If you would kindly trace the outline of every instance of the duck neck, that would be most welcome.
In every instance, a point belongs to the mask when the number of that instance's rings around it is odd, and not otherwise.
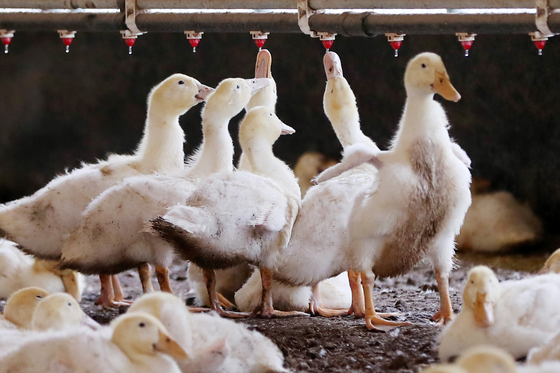
[[[447,126],[447,120],[444,112],[439,103],[433,100],[433,94],[417,94],[415,95],[408,95],[404,110],[395,139],[393,141],[392,148],[394,152],[406,152],[414,144],[420,140],[425,139],[434,139],[442,135],[448,139]]]
[[[201,154],[193,168],[189,171],[188,176],[192,178],[203,178],[217,172],[224,172],[228,171],[233,172],[233,160],[234,149],[232,140],[228,130],[229,118],[213,117],[204,116],[202,121],[203,133],[203,142]]]
[[[300,196],[299,186],[291,169],[282,161],[275,157],[270,143],[263,139],[254,139],[245,146],[243,150],[245,159],[249,165],[252,173],[269,178],[276,182],[286,194],[293,194],[296,196]]]
[[[139,158],[139,164],[142,169],[141,173],[150,173],[154,172],[165,173],[172,173],[177,172],[183,169],[184,155],[183,144],[185,140],[184,133],[179,123],[179,116],[167,115],[162,111],[150,107],[148,113],[143,136],[135,155]]]

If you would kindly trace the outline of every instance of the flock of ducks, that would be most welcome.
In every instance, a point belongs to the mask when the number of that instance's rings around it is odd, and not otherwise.
[[[402,314],[377,314],[373,300],[374,279],[403,275],[425,258],[433,265],[440,295],[440,308],[432,319],[445,327],[440,337],[440,360],[463,354],[456,363],[432,367],[426,372],[484,372],[480,366],[473,368],[471,362],[498,361],[517,369],[512,359],[530,355],[530,362],[550,365],[549,357],[558,357],[555,333],[560,330],[560,319],[554,312],[560,297],[560,275],[550,274],[500,283],[490,268],[476,267],[470,271],[464,292],[462,313],[454,319],[449,292],[449,276],[453,263],[455,240],[471,203],[469,157],[449,136],[447,117],[441,105],[433,99],[435,93],[455,103],[461,96],[451,84],[441,57],[425,52],[410,60],[403,78],[408,99],[390,150],[383,151],[361,131],[356,98],[343,75],[341,61],[335,53],[327,52],[323,60],[327,79],[323,107],[342,146],[345,158],[338,164],[319,165],[315,183],[299,184],[295,173],[272,152],[278,137],[296,132],[275,115],[276,85],[271,75],[271,54],[264,49],[257,56],[254,79],[228,78],[212,89],[183,74],[173,74],[150,91],[144,135],[134,155],[114,155],[56,178],[33,195],[0,206],[0,289],[2,298],[10,296],[0,326],[0,371],[53,372],[96,370],[107,372],[284,372],[282,354],[272,342],[260,334],[216,315],[190,312],[182,300],[172,295],[168,267],[175,257],[191,262],[187,275],[198,306],[208,306],[224,317],[320,315],[327,317],[350,313],[365,319],[367,328],[384,331],[410,323],[385,318]],[[79,309],[83,277],[77,273],[100,276],[101,292],[96,303],[104,307],[131,306],[108,327],[99,326]],[[184,136],[178,117],[203,100],[202,121],[203,143],[184,163]],[[126,301],[116,274],[136,267],[145,294],[134,302]],[[238,129],[242,154],[236,169],[232,163],[234,148],[228,129],[229,121],[245,108],[246,114]],[[154,265],[161,292],[153,292],[149,265]],[[558,266],[553,256],[542,272],[557,272]],[[506,350],[479,349],[475,347],[488,344]],[[64,290],[71,295],[55,293]]]

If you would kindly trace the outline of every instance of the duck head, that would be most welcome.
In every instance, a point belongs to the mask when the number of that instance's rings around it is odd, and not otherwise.
[[[252,97],[246,107],[247,112],[257,106],[267,106],[274,109],[277,101],[277,94],[276,85],[271,73],[272,59],[271,55],[268,50],[264,49],[258,53],[255,68],[255,78],[259,79],[269,79],[269,84],[260,90],[254,95]]]
[[[128,357],[131,361],[141,361],[142,356],[153,356],[159,353],[164,353],[178,360],[189,358],[184,349],[175,341],[170,337],[168,332],[161,322],[156,318],[146,313],[136,312],[120,316],[111,323],[113,330],[111,341],[121,349]]]
[[[151,292],[143,295],[134,301],[132,305],[129,308],[128,312],[142,312],[147,313],[161,320],[162,314],[163,307],[174,307],[181,312],[188,314],[188,310],[183,301],[175,295],[164,292]]]
[[[36,287],[28,287],[20,290],[14,293],[7,301],[4,311],[4,317],[9,321],[21,328],[27,329],[31,327],[32,317],[36,308],[41,301],[51,293],[46,290]]]
[[[343,75],[341,60],[337,54],[333,52],[327,52],[323,59],[325,71],[327,78],[327,85],[324,92],[323,103],[325,113],[332,122],[337,122],[336,117],[341,115],[345,116],[350,113],[340,112],[341,109],[346,108],[356,108],[356,98],[349,84]]]
[[[101,326],[84,313],[75,299],[67,293],[57,293],[49,295],[40,301],[35,310],[32,317],[31,329],[43,331],[48,330],[60,330],[64,328],[79,325],[84,325],[96,330]]]
[[[541,270],[540,269],[539,274],[555,273],[560,274],[560,249],[557,249],[547,260],[545,264]]]
[[[437,54],[426,52],[418,55],[409,62],[406,69],[404,81],[408,96],[431,95],[438,93],[447,100],[456,102],[460,100],[461,96],[452,85],[444,65],[441,59]]]
[[[214,92],[207,98],[205,107],[202,116],[208,115],[208,111],[213,116],[217,116],[221,118],[228,119],[233,117],[239,113],[249,102],[252,96],[270,84],[269,79],[261,78],[248,79],[236,78],[228,78],[219,83]]]
[[[293,134],[295,130],[281,121],[276,115],[273,108],[263,106],[259,106],[250,110],[240,125],[239,134],[240,145],[244,151],[247,151],[251,143],[256,139],[264,139],[271,147],[280,135]]]
[[[462,368],[451,364],[439,364],[430,367],[424,370],[422,370],[422,373],[469,373],[469,372]]]
[[[487,373],[517,373],[517,368],[515,362],[512,356],[500,349],[493,346],[477,346],[468,350],[457,359],[456,364],[468,372]]]
[[[466,285],[463,294],[463,301],[464,307],[471,309],[473,313],[475,324],[479,327],[485,328],[494,324],[494,308],[501,294],[499,282],[493,271],[489,268],[485,266],[476,266],[469,271]]]
[[[214,89],[200,83],[195,79],[183,74],[173,74],[162,82],[153,88],[148,98],[148,103],[151,108],[157,108],[169,116],[179,116],[183,114],[193,106],[205,100]]]

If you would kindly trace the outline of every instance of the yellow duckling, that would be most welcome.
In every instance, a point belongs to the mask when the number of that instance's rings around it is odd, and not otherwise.
[[[116,373],[147,373],[156,372],[181,373],[176,363],[171,357],[178,359],[188,359],[186,352],[170,337],[168,332],[161,322],[151,315],[140,313],[119,316],[111,325],[113,332],[109,340],[101,333],[84,328],[69,329],[54,333],[46,333],[23,344],[18,348],[6,354],[2,359],[0,366],[0,373],[18,371],[30,373],[91,372]]]
[[[0,319],[2,328],[15,329],[30,329],[34,311],[40,302],[51,293],[45,289],[34,287],[22,289],[14,293],[8,300],[4,309],[3,319]]]
[[[492,270],[484,266],[478,266],[470,269],[463,295],[463,309],[456,319],[442,331],[440,338],[439,356],[442,361],[447,361],[450,357],[458,355],[468,347],[490,344],[502,348],[516,358],[525,357],[530,349],[553,337],[560,328],[560,315],[557,311],[560,304],[560,276],[553,274],[542,275],[515,281],[505,281],[500,283]]]

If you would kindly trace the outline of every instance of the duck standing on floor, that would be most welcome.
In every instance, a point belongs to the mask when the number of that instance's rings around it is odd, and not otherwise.
[[[560,276],[555,274],[541,275],[517,281],[505,281],[500,283],[491,269],[484,266],[478,266],[470,269],[463,295],[463,309],[453,322],[443,330],[440,337],[439,357],[442,361],[446,361],[451,357],[459,354],[466,348],[478,345],[489,344],[502,348],[517,358],[525,356],[531,348],[536,347],[554,336],[560,329],[560,316],[557,311],[560,305]]]
[[[303,262],[297,260],[298,253],[309,253],[309,259],[320,266],[332,260],[335,253],[345,247],[347,238],[347,223],[352,207],[352,203],[362,185],[369,185],[375,178],[376,170],[373,166],[365,165],[347,172],[334,180],[311,187],[305,195],[295,223],[290,242],[286,250],[297,261],[288,265],[302,266]],[[343,75],[341,60],[335,52],[327,52],[323,59],[325,71],[328,80],[325,89],[323,101],[324,110],[343,148],[359,143],[369,147],[374,151],[380,151],[374,142],[362,133],[360,126],[360,120],[355,96],[349,84]],[[313,313],[328,317],[350,312],[358,316],[364,316],[363,297],[360,297],[360,275],[350,270],[348,274],[353,297],[351,309],[342,310],[333,308],[347,307],[343,299],[330,303],[323,302],[322,290],[330,291],[324,298],[330,299],[339,292],[348,295],[348,285],[332,279],[327,280],[331,284],[324,286],[315,281],[312,291],[308,287],[296,286],[293,282],[273,281],[272,292],[274,301],[281,310],[309,310]],[[251,308],[261,291],[257,272],[236,295],[236,301],[241,309],[246,310]],[[324,256],[318,255],[315,258],[314,253],[325,253],[324,248],[326,242],[332,251]]]
[[[177,373],[181,372],[172,358],[184,359],[188,357],[184,350],[170,337],[169,333],[159,320],[150,315],[141,313],[126,315],[121,315],[110,324],[113,329],[112,335],[109,340],[103,333],[96,332],[86,328],[75,328],[52,333],[46,333],[23,344],[3,357],[0,366],[0,373],[19,371],[30,373],[90,372],[119,373],[125,372],[146,373],[156,372]]]
[[[213,173],[221,171],[233,172],[232,159],[234,150],[228,127],[230,119],[239,113],[249,101],[252,95],[268,84],[268,80],[231,78],[223,80],[208,98],[202,113],[202,123],[204,139],[200,155],[193,166],[175,175],[166,174],[146,175],[128,178],[121,183],[105,191],[92,201],[84,212],[81,223],[62,243],[61,268],[75,269],[87,274],[115,274],[131,268],[141,266],[147,270],[139,271],[144,293],[153,290],[149,273],[148,263],[155,264],[160,288],[171,293],[167,268],[173,257],[172,247],[142,231],[144,225],[152,218],[165,213],[168,208],[186,200],[197,184]]]
[[[159,292],[144,295],[136,300],[129,309],[127,313],[145,312],[159,319],[170,332],[170,336],[177,341],[189,356],[189,360],[177,362],[184,373],[237,373],[288,372],[283,367],[284,357],[278,348],[271,340],[254,330],[250,330],[244,325],[213,315],[194,313],[190,313],[182,300],[171,294]]]
[[[256,314],[266,317],[287,315],[273,309],[271,294],[272,269],[288,243],[301,200],[299,187],[291,169],[282,161],[274,156],[272,146],[281,134],[292,134],[294,130],[280,121],[271,108],[260,106],[252,109],[241,123],[239,141],[244,154],[251,167],[251,172],[219,173],[212,176],[195,191],[184,204],[171,208],[166,215],[152,220],[153,232],[172,244],[179,256],[194,263],[203,269],[212,308],[222,315],[236,317],[231,313],[221,309],[217,295],[214,270],[232,267],[244,261],[259,266],[262,280],[262,300]]]
[[[176,173],[183,169],[184,153],[183,149],[184,133],[179,124],[179,117],[196,104],[202,102],[213,89],[199,83],[197,80],[182,74],[174,74],[153,88],[148,98],[148,111],[143,137],[134,155],[110,155],[108,159],[94,164],[85,164],[80,168],[54,179],[43,188],[32,195],[0,206],[0,235],[17,243],[22,250],[42,259],[59,260],[61,256],[62,242],[65,236],[79,226],[82,214],[89,203],[103,191],[120,182],[126,177],[157,172],[166,173]],[[119,290],[116,300],[112,290],[110,278],[102,278],[102,284],[110,284],[102,289],[102,294],[97,303],[105,306],[123,301]],[[119,281],[115,276],[112,280],[117,287]]]
[[[389,151],[380,152],[362,144],[354,144],[345,151],[346,156],[341,164],[331,167],[318,177],[319,182],[338,176],[343,172],[366,162],[378,168],[374,181],[362,187],[354,201],[348,222],[348,241],[346,246],[335,251],[328,244],[314,252],[286,252],[277,268],[279,280],[297,284],[314,284],[348,269],[360,272],[365,302],[366,326],[371,329],[385,329],[407,324],[385,320],[375,312],[372,295],[375,276],[384,277],[401,275],[410,270],[418,261],[427,256],[432,262],[436,273],[441,299],[440,311],[433,317],[443,323],[451,319],[452,311],[448,287],[448,274],[451,269],[454,250],[454,237],[458,232],[471,200],[469,190],[470,174],[464,159],[460,159],[448,133],[448,121],[440,104],[433,100],[434,93],[439,93],[446,99],[458,101],[461,97],[451,84],[441,58],[434,53],[422,53],[409,62],[405,75],[405,86],[408,96],[398,132]]]
[[[266,78],[270,82],[267,86],[259,90],[251,99],[245,108],[246,113],[256,106],[265,106],[274,109],[277,101],[277,95],[276,84],[273,78],[271,69],[272,65],[272,56],[268,50],[262,49],[257,56],[255,66],[255,78],[262,79]],[[240,289],[251,275],[253,268],[247,263],[242,263],[234,267],[222,270],[216,270],[216,289],[222,305],[229,308],[234,306],[231,302],[233,301],[235,292]],[[198,306],[203,306],[211,307],[211,303],[209,299],[204,279],[203,270],[198,266],[191,264],[188,270],[188,279],[194,302]],[[237,169],[244,171],[251,172],[251,166],[242,152],[238,162]]]
[[[33,286],[39,286],[53,293],[65,291],[74,297],[77,301],[81,301],[81,295],[85,286],[85,278],[75,271],[69,270],[60,270],[58,267],[58,262],[35,259],[25,254],[18,249],[15,243],[4,239],[0,239],[0,299],[6,299],[17,290]]]

